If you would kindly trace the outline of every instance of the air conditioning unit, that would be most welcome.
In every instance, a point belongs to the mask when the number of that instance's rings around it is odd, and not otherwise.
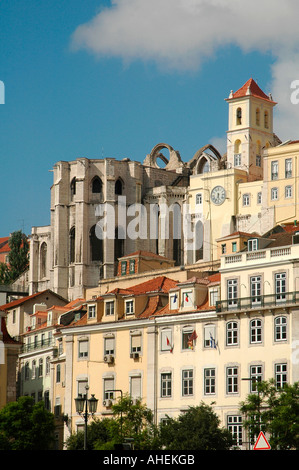
[[[112,364],[110,363],[114,363],[114,356],[112,355],[105,355],[104,358],[104,362]]]
[[[110,399],[105,400],[103,402],[103,406],[107,407],[108,408],[112,406],[112,400]]]

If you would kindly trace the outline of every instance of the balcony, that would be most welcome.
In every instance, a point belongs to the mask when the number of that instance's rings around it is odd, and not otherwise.
[[[34,341],[31,343],[27,344],[23,344],[22,349],[22,353],[26,353],[51,347],[53,347],[55,344],[55,340],[54,342],[53,338],[49,338],[42,340],[38,341]]]
[[[273,262],[273,260],[285,260],[289,261],[292,257],[294,259],[299,257],[299,244],[295,245],[274,248],[270,248],[261,250],[255,250],[251,251],[241,252],[234,254],[227,255],[222,257],[221,262],[221,269],[230,267],[233,268],[233,264],[236,269],[238,265],[248,266],[257,262],[261,262],[262,259],[266,263]]]
[[[255,310],[277,308],[279,307],[284,308],[294,305],[299,305],[299,290],[294,292],[289,292],[256,296],[252,297],[246,297],[224,300],[216,302],[216,312],[220,313],[242,311],[246,311]]]

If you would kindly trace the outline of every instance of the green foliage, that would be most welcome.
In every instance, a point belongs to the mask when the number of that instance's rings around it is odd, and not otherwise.
[[[257,383],[258,393],[249,394],[245,402],[240,403],[240,411],[245,414],[246,418],[243,425],[250,431],[251,436],[257,437],[260,430],[270,433],[269,442],[273,450],[278,449],[283,450],[294,449],[299,450],[299,382],[292,385],[287,384],[282,388],[277,389],[273,380]]]
[[[0,266],[0,284],[8,284],[13,282],[27,269],[28,265],[28,260],[29,244],[26,235],[23,234],[22,231],[16,231],[11,234],[8,242],[10,249],[8,257],[8,265],[1,263]]]
[[[15,402],[8,403],[0,412],[0,450],[47,450],[51,449],[54,441],[54,415],[45,409],[43,402],[34,403],[34,400],[30,397],[21,397]]]
[[[181,414],[178,418],[168,418],[167,422],[161,426],[161,432],[163,447],[167,450],[228,450],[232,445],[232,435],[226,428],[220,428],[220,421],[218,417],[213,411],[211,407],[203,403],[199,406],[195,407],[190,407],[186,412]]]

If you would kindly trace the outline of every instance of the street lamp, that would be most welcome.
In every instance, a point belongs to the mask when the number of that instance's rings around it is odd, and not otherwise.
[[[77,398],[75,398],[76,413],[81,414],[79,415],[83,414],[84,420],[84,450],[87,450],[87,424],[89,415],[93,415],[96,411],[97,409],[97,405],[98,401],[93,394],[92,394],[90,399],[86,398],[88,397],[88,390],[89,388],[86,384],[86,394],[82,395],[83,394],[79,394]],[[85,410],[84,412],[84,408],[85,406]]]

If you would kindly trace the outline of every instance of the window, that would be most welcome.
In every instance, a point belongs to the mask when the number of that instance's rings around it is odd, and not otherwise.
[[[256,166],[261,167],[261,155],[256,155]]]
[[[285,301],[286,299],[286,273],[276,273],[275,276],[275,288],[276,300],[279,301]]]
[[[182,307],[193,307],[193,293],[191,290],[189,291],[182,292]]]
[[[249,206],[250,204],[250,196],[247,192],[246,194],[243,194],[243,206]]]
[[[276,364],[275,367],[275,377],[276,385],[277,389],[281,388],[285,387],[284,386],[287,382],[287,364],[283,363],[284,364]]]
[[[204,394],[207,395],[215,394],[216,391],[215,386],[215,369],[213,368],[209,368],[204,370]]]
[[[116,181],[115,186],[115,194],[118,195],[122,195],[123,191],[123,184],[121,179],[120,178]]]
[[[260,319],[254,319],[250,321],[250,343],[252,344],[261,343],[262,341],[262,323]]]
[[[197,204],[202,204],[202,193],[198,193],[197,195],[196,193],[196,204],[199,205]]]
[[[231,433],[233,438],[234,444],[234,445],[241,446],[242,444],[242,416],[238,415],[230,415],[228,416],[227,417],[227,428]]]
[[[193,370],[191,369],[187,370],[183,370],[182,373],[182,395],[185,396],[189,396],[193,395]]]
[[[90,247],[90,251],[91,261],[103,261],[103,241],[96,233],[96,225],[95,225],[91,227],[89,235]]]
[[[248,242],[247,247],[249,252],[254,251],[256,251],[258,248],[258,239],[249,239]]]
[[[46,375],[49,375],[50,373],[50,359],[49,355],[46,359],[46,372],[45,370]]]
[[[167,397],[171,397],[172,393],[172,375],[169,371],[168,373],[162,373],[161,376],[161,397],[163,398]]]
[[[36,360],[33,360],[32,363],[32,377],[30,378],[35,379],[36,377]]]
[[[89,305],[88,308],[88,318],[91,319],[95,318],[96,316],[96,306],[94,305]]]
[[[292,187],[293,186],[289,185],[285,187],[285,198],[292,198]]]
[[[80,340],[78,343],[78,358],[86,358],[88,355],[88,340]]]
[[[141,376],[139,375],[135,375],[130,377],[130,395],[132,399],[137,399],[141,398]]]
[[[262,370],[262,366],[260,365],[254,365],[250,366],[250,379],[251,377],[250,384],[250,393],[258,392],[257,386],[256,384],[260,382],[262,382],[262,375],[263,377]]]
[[[256,108],[256,125],[259,126],[260,124],[260,109],[258,108]]]
[[[72,227],[70,231],[69,238],[70,246],[69,251],[70,249],[70,263],[74,263],[75,261],[75,227]]]
[[[235,153],[234,156],[234,166],[241,166],[241,153]]]
[[[196,340],[197,336],[197,335],[193,327],[184,327],[182,330],[182,349],[184,350],[189,349],[193,349],[194,345],[194,341]]]
[[[56,383],[60,383],[61,379],[61,365],[59,364],[57,364],[56,371]]]
[[[73,198],[73,197],[76,193],[76,178],[73,178],[71,182],[70,188],[71,194],[71,198]]]
[[[77,396],[81,396],[84,397],[86,394],[86,388],[88,385],[87,379],[83,380],[79,380],[77,383]]]
[[[101,179],[96,176],[93,180],[92,183],[92,193],[101,193],[102,191],[102,183]]]
[[[44,376],[43,375],[43,359],[39,359],[38,375],[40,377]]]
[[[231,321],[227,323],[226,328],[226,345],[228,346],[237,345],[238,343],[238,323],[233,321]]]
[[[275,187],[271,189],[271,200],[278,200],[278,189],[279,188]]]
[[[236,125],[241,125],[242,123],[242,110],[239,106],[239,108],[237,108],[236,115]]]
[[[163,329],[161,332],[161,351],[172,351],[172,330],[170,329]]]
[[[272,161],[271,164],[271,179],[274,180],[278,179],[278,161]]]
[[[285,162],[285,178],[289,178],[292,177],[292,159],[286,159]]]
[[[114,315],[114,301],[107,301],[105,304],[105,313],[107,316],[112,315]]]
[[[134,274],[135,272],[135,260],[133,259],[129,261],[129,272],[130,274]]]
[[[129,315],[134,314],[134,301],[132,300],[127,300],[125,303],[125,311],[126,315]]]
[[[235,252],[237,252],[237,242],[232,242],[232,250],[233,254]]]
[[[127,269],[127,261],[122,261],[121,264],[121,275],[126,275]]]
[[[261,276],[254,276],[250,278],[250,279],[251,301],[252,305],[260,305],[261,303]]]
[[[238,367],[228,367],[226,371],[226,384],[227,394],[238,393]]]
[[[176,293],[170,295],[170,309],[173,310],[178,308],[178,294]]]
[[[269,128],[269,116],[268,111],[265,111],[264,114],[264,126],[265,128]]]
[[[262,202],[262,192],[258,192],[257,195],[257,204],[261,204]]]
[[[40,249],[40,278],[42,279],[46,276],[47,272],[47,244],[44,242],[43,242]]]
[[[216,348],[216,328],[214,324],[209,324],[204,326],[204,347],[207,348]]]
[[[282,316],[278,316],[280,317],[276,317],[274,321],[274,337],[275,341],[285,341],[287,338],[287,321],[286,317]]]
[[[104,355],[113,355],[115,351],[115,338],[114,336],[104,337]]]
[[[222,254],[226,254],[226,244],[222,244],[221,247],[221,252]]]
[[[103,396],[104,400],[113,400],[114,398],[114,388],[115,390],[114,383],[114,378],[106,377],[108,378],[104,378],[103,383]]]
[[[141,334],[137,333],[139,334],[131,334],[130,340],[131,338],[131,344],[130,348],[131,354],[138,353],[142,352],[141,351]]]
[[[30,371],[29,362],[26,362],[25,367],[24,377],[26,381],[29,380],[30,375]]]
[[[227,281],[227,291],[228,305],[229,307],[233,307],[237,306],[237,295],[238,283],[237,279],[232,279]]]
[[[219,290],[216,288],[209,290],[210,300],[210,306],[216,306],[216,304],[219,299]]]

